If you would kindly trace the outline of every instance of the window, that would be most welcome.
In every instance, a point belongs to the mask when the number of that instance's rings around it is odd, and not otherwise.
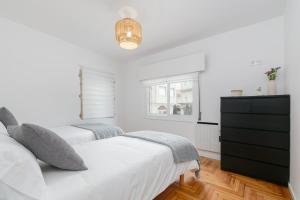
[[[191,74],[165,78],[153,80],[148,80],[144,82],[146,89],[146,117],[158,119],[176,120],[183,121],[197,121],[199,112],[199,100],[198,73]]]
[[[172,96],[170,91],[170,114],[173,115],[192,115],[193,109],[193,105],[192,107],[193,101],[193,81],[191,80],[186,80],[188,81],[170,82],[170,90],[173,93]]]
[[[166,97],[167,93],[167,89],[166,86],[160,86],[158,92],[159,92],[159,96],[164,97]]]
[[[110,73],[103,72],[92,69],[84,68],[80,70],[80,88],[81,110],[80,116],[82,119],[101,118],[110,118],[114,117],[115,92],[115,81],[114,74]]]
[[[168,102],[167,93],[167,84],[154,84],[156,85],[151,85],[149,88],[149,112],[153,114],[166,115],[167,113]]]

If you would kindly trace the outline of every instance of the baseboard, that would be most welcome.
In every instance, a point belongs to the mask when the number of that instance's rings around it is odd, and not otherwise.
[[[215,152],[207,151],[199,149],[197,149],[200,156],[201,156],[213,159],[220,160],[220,154]]]
[[[288,186],[290,194],[291,194],[292,200],[297,200],[293,189],[290,183],[289,182]]]

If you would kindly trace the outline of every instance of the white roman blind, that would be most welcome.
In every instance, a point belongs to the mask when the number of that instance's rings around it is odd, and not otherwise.
[[[110,118],[114,117],[115,93],[115,77],[113,73],[102,72],[92,69],[84,68],[80,68],[80,87],[81,95],[80,93],[81,105],[81,111],[80,115],[81,119],[104,118]]]

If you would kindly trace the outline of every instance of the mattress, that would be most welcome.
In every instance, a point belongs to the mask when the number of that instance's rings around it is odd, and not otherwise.
[[[80,154],[89,169],[85,171],[68,171],[60,170],[47,166],[42,166],[43,175],[48,189],[47,194],[43,200],[64,200],[68,199],[77,200],[151,200],[163,191],[181,175],[186,171],[197,168],[197,163],[194,161],[177,164],[174,163],[171,150],[167,147],[162,145],[133,138],[119,136],[103,140],[99,140],[79,145],[74,145],[75,150]]]
[[[69,144],[73,145],[85,143],[93,141],[97,140],[96,139],[94,134],[92,131],[72,126],[60,126],[62,127],[48,128],[51,130],[68,142]]]

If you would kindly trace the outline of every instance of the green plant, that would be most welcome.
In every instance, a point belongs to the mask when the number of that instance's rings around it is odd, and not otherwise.
[[[277,74],[278,70],[282,67],[275,67],[277,68],[272,68],[268,71],[264,73],[267,75],[267,76],[269,80],[276,80],[277,76]]]

